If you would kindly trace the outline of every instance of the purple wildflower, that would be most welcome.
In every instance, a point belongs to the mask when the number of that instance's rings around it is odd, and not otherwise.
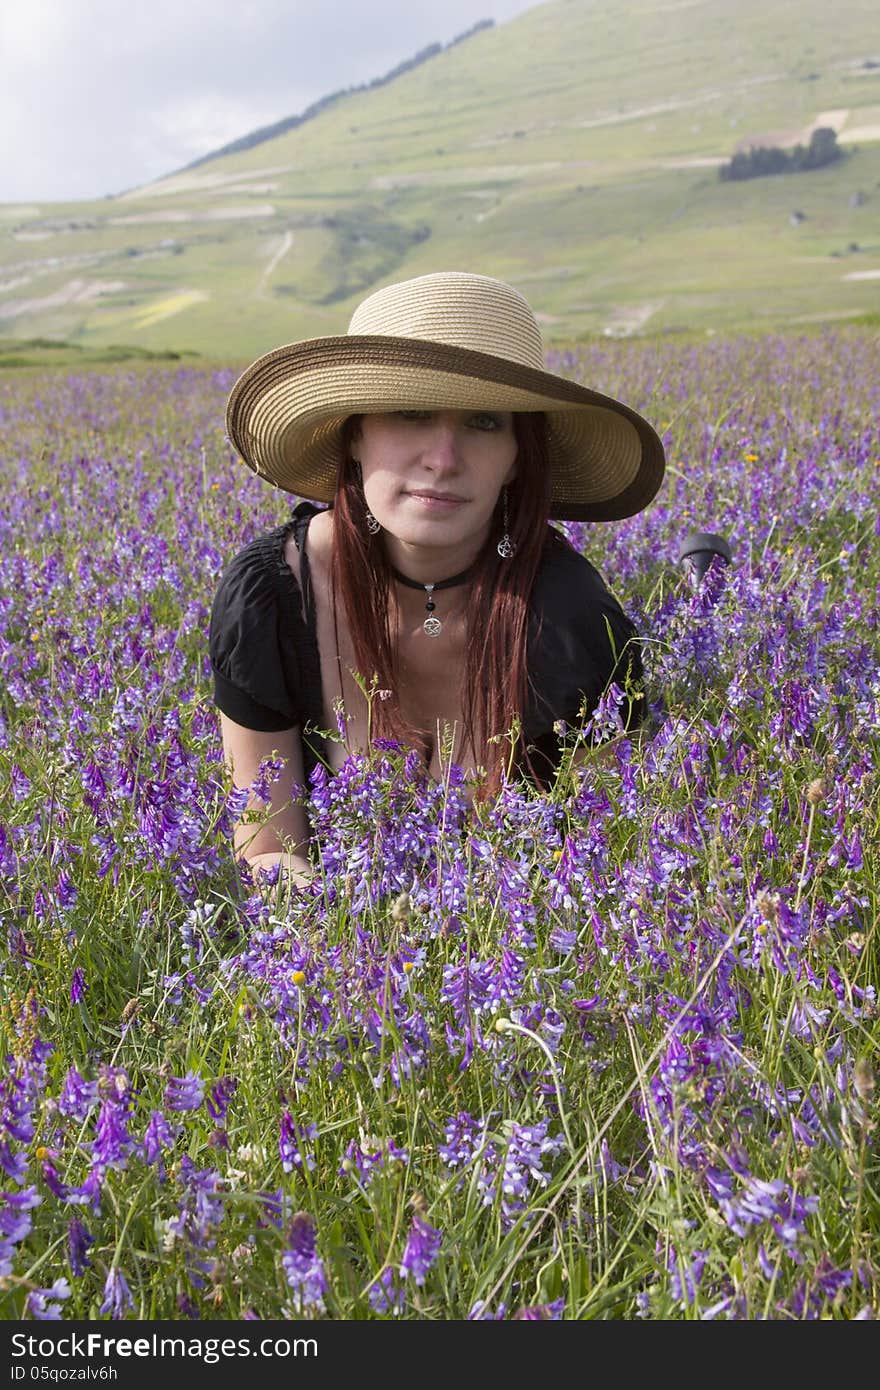
[[[104,1289],[104,1297],[99,1309],[100,1314],[109,1314],[112,1319],[117,1320],[125,1318],[126,1308],[134,1310],[134,1302],[127,1282],[121,1271],[114,1265],[109,1270],[106,1279]]]
[[[600,1149],[600,1164],[604,1182],[609,1185],[617,1182],[627,1171],[626,1166],[619,1163],[614,1157],[607,1139],[603,1138]]]
[[[520,1308],[512,1315],[512,1320],[562,1320],[565,1304],[565,1298],[561,1297],[553,1301],[545,1304],[527,1305]]]
[[[437,1259],[442,1241],[441,1231],[433,1228],[416,1212],[413,1218],[400,1267],[400,1277],[412,1277],[418,1286],[424,1285],[426,1275]]]
[[[224,1213],[224,1203],[222,1193],[222,1180],[218,1171],[212,1168],[198,1169],[186,1153],[181,1159],[179,1177],[185,1193],[176,1218],[169,1222],[169,1229],[186,1240],[193,1247],[202,1248],[214,1246],[214,1231],[222,1221]]]
[[[26,1181],[28,1162],[26,1153],[16,1153],[11,1141],[29,1145],[35,1134],[34,1116],[41,1089],[45,1084],[45,1061],[51,1049],[35,1039],[31,1057],[8,1056],[6,1060],[7,1074],[0,1082],[0,1166],[15,1183],[22,1184]]]
[[[25,1305],[25,1311],[27,1315],[39,1320],[61,1320],[61,1313],[60,1304],[70,1297],[71,1291],[68,1281],[65,1277],[59,1277],[50,1288],[31,1290],[28,1294]]]
[[[291,1202],[283,1190],[279,1189],[275,1192],[263,1192],[259,1193],[260,1211],[256,1219],[256,1223],[259,1228],[265,1228],[269,1222],[279,1230],[286,1219],[291,1207]]]
[[[88,987],[85,977],[85,973],[81,967],[76,967],[73,972],[70,988],[70,1000],[72,1005],[79,1003]]]
[[[368,1187],[377,1171],[381,1171],[388,1162],[396,1161],[405,1164],[409,1161],[407,1151],[399,1147],[391,1140],[383,1141],[362,1133],[359,1140],[350,1142],[339,1168],[341,1174],[357,1172],[359,1183],[364,1187]]]
[[[397,1280],[395,1273],[391,1268],[386,1267],[371,1285],[368,1291],[368,1297],[371,1309],[375,1312],[381,1314],[389,1312],[396,1316],[404,1309],[404,1292]]]
[[[465,1166],[472,1161],[480,1146],[483,1138],[483,1132],[478,1122],[467,1112],[460,1112],[457,1116],[448,1120],[444,1127],[445,1143],[438,1145],[438,1152],[446,1167],[452,1169]]]
[[[451,1004],[456,1023],[460,1028],[468,1024],[474,1014],[480,1014],[488,1008],[492,997],[494,968],[491,962],[479,962],[471,960],[460,966],[444,965],[441,997]]]
[[[671,1290],[673,1298],[689,1308],[694,1302],[702,1277],[707,1257],[707,1251],[695,1251],[689,1256],[679,1252],[675,1248],[670,1246],[667,1253],[667,1267],[671,1275]]]
[[[238,1086],[238,1078],[231,1076],[227,1076],[217,1080],[211,1088],[207,1102],[207,1109],[212,1118],[219,1123],[225,1123],[229,1104]]]
[[[96,1138],[93,1144],[93,1157],[95,1164],[103,1168],[113,1167],[120,1168],[125,1167],[127,1157],[134,1146],[134,1141],[128,1130],[128,1119],[129,1115],[127,1099],[119,1103],[111,1096],[102,1101],[96,1128]]]
[[[287,1248],[282,1256],[282,1263],[287,1281],[293,1293],[293,1305],[299,1315],[311,1310],[322,1314],[325,1310],[324,1296],[327,1291],[327,1282],[322,1261],[316,1252],[316,1229],[311,1216],[305,1212],[299,1212],[292,1218],[287,1235]]]
[[[75,1277],[81,1277],[87,1267],[91,1267],[91,1262],[87,1256],[88,1247],[93,1244],[95,1239],[81,1221],[74,1217],[68,1224],[68,1252],[71,1274]]]
[[[0,1194],[0,1238],[0,1277],[12,1274],[15,1251],[15,1246],[27,1237],[32,1228],[31,1209],[41,1203],[42,1199],[32,1186],[19,1193]]]
[[[14,1244],[20,1243],[30,1232],[32,1224],[29,1212],[43,1201],[33,1186],[16,1193],[0,1193],[0,1236]]]
[[[547,1136],[548,1120],[531,1126],[513,1124],[504,1161],[503,1192],[507,1195],[524,1195],[530,1180],[543,1187],[549,1182],[549,1175],[542,1166],[545,1155],[556,1155],[564,1146],[565,1140],[560,1136],[553,1138]]]
[[[472,1306],[467,1315],[467,1320],[503,1320],[506,1315],[507,1307],[506,1303],[502,1301],[497,1307],[494,1313],[490,1311],[488,1304],[483,1300],[477,1300]]]
[[[554,1156],[565,1146],[563,1136],[551,1137],[547,1134],[550,1121],[542,1121],[534,1126],[512,1124],[504,1157],[501,1178],[502,1212],[507,1220],[522,1210],[533,1183],[543,1188],[547,1186],[550,1175],[543,1165],[546,1156]],[[484,1200],[490,1200],[491,1189],[495,1182],[494,1176],[485,1173],[479,1184],[484,1190]]]
[[[174,1143],[175,1132],[162,1111],[152,1110],[144,1134],[142,1145],[142,1150],[145,1161],[149,1164],[154,1164],[160,1161],[162,1150],[170,1147]]]
[[[297,1125],[287,1110],[281,1116],[280,1129],[279,1150],[284,1173],[297,1169],[315,1170],[315,1160],[308,1147],[318,1133],[316,1124]]]
[[[52,1193],[60,1200],[67,1201],[69,1194],[69,1189],[67,1185],[62,1179],[51,1159],[47,1157],[41,1160],[41,1168],[44,1180]]]
[[[103,1182],[103,1172],[100,1164],[96,1164],[91,1170],[82,1184],[68,1188],[66,1200],[70,1205],[90,1205],[96,1214],[100,1209],[101,1190]]]
[[[552,928],[549,939],[550,943],[556,951],[564,955],[570,952],[576,947],[578,939],[578,931],[566,928],[559,923]]]
[[[180,1112],[194,1111],[200,1108],[205,1096],[205,1083],[198,1074],[191,1070],[183,1078],[171,1077],[166,1086],[164,1096],[165,1105],[170,1110]]]
[[[23,771],[17,764],[13,764],[10,770],[10,784],[12,791],[14,800],[19,801],[26,797],[30,791],[31,787],[31,781]]]
[[[283,759],[266,758],[261,760],[257,775],[251,785],[251,794],[268,805],[271,801],[273,785],[284,772],[285,764]]]
[[[790,1311],[797,1320],[817,1320],[821,1318],[829,1305],[833,1306],[853,1284],[852,1270],[836,1268],[827,1256],[823,1255],[813,1273],[799,1282],[790,1301],[790,1309],[782,1299],[777,1305],[777,1309],[784,1314]]]
[[[101,770],[95,762],[88,762],[81,769],[80,774],[86,803],[93,812],[99,811],[107,795],[107,786]]]
[[[717,1170],[707,1169],[706,1179],[729,1227],[737,1236],[744,1237],[751,1227],[769,1223],[782,1242],[790,1251],[794,1251],[804,1230],[807,1217],[818,1209],[818,1198],[798,1196],[781,1180],[763,1180],[753,1176],[749,1177],[740,1193],[734,1194],[730,1176]]]
[[[76,1067],[72,1066],[66,1075],[58,1101],[58,1108],[61,1113],[79,1122],[83,1121],[98,1099],[98,1081],[85,1081]]]
[[[76,903],[78,895],[78,891],[69,872],[65,869],[59,876],[55,889],[55,894],[59,907],[66,911]]]
[[[599,742],[603,739],[613,737],[624,729],[621,713],[621,706],[626,698],[619,686],[612,682],[596,704],[591,716],[584,725],[585,734],[592,734],[593,742]]]

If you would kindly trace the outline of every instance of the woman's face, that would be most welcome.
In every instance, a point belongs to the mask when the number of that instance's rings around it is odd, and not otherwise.
[[[517,447],[511,412],[461,410],[404,410],[362,417],[351,447],[352,457],[360,462],[367,505],[386,533],[406,545],[472,550],[475,556],[485,540],[502,487],[515,478]]]

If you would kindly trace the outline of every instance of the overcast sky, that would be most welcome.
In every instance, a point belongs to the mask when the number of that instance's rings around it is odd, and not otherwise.
[[[5,135],[0,171],[0,202],[89,199],[119,192],[155,179],[257,127],[294,114],[328,92],[377,77],[434,40],[444,44],[483,17],[500,23],[535,5],[539,0],[445,0],[437,7],[410,0],[148,0],[4,0],[0,9],[0,125]]]

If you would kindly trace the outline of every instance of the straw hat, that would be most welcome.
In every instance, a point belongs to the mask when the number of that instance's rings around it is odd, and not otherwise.
[[[519,292],[493,277],[445,271],[390,285],[372,294],[355,310],[346,335],[298,341],[260,356],[238,379],[229,398],[226,417],[228,436],[244,460],[257,474],[290,493],[319,502],[333,501],[342,424],[349,415],[404,409],[471,409],[547,413],[552,477],[550,516],[570,520],[612,520],[636,514],[656,496],[664,473],[664,450],[657,433],[641,416],[621,402],[545,370],[542,336],[531,308]]]

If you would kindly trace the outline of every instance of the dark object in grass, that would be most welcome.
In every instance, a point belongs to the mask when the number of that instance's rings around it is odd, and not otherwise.
[[[726,567],[731,561],[732,555],[730,545],[722,536],[710,533],[693,532],[684,541],[679,551],[678,562],[684,566],[693,586],[698,587],[707,573],[712,562],[716,557],[720,557]]]

